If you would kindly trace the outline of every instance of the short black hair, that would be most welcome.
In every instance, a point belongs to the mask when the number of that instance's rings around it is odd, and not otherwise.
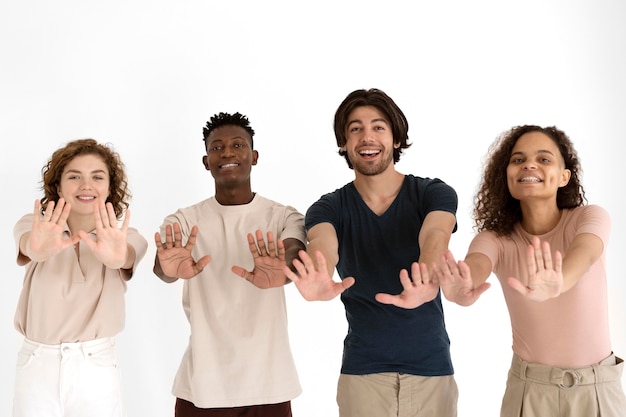
[[[232,125],[241,127],[247,131],[250,135],[251,147],[254,148],[253,143],[253,137],[255,133],[251,126],[247,116],[240,114],[242,113],[237,112],[233,114],[221,112],[212,116],[203,129],[203,141],[206,141],[211,132],[220,127],[228,125]]]

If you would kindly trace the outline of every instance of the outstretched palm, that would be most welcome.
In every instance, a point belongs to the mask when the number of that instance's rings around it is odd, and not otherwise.
[[[192,255],[192,250],[195,245],[198,232],[198,226],[192,227],[188,241],[183,247],[182,242],[182,235],[179,223],[166,226],[166,240],[163,244],[159,231],[155,233],[155,241],[159,263],[164,274],[170,277],[186,279],[192,278],[202,271],[206,265],[210,262],[210,256],[204,256],[196,262]]]
[[[247,235],[249,245],[249,249],[254,261],[254,269],[249,271],[240,266],[234,266],[231,268],[232,272],[244,278],[257,287],[263,289],[273,288],[282,286],[286,284],[287,278],[283,270],[286,265],[285,258],[285,248],[282,239],[275,240],[272,232],[267,232],[267,246],[264,240],[262,231],[256,230],[256,238],[251,233]]]

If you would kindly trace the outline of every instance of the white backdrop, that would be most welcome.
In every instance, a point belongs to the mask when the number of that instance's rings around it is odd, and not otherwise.
[[[172,381],[187,341],[188,327],[180,303],[181,283],[166,285],[151,273],[154,254],[153,235],[166,214],[214,194],[212,176],[202,167],[202,128],[209,116],[221,111],[246,113],[256,131],[255,146],[261,155],[253,170],[253,190],[304,211],[323,193],[336,189],[354,177],[338,154],[331,126],[334,110],[353,89],[375,87],[385,90],[408,115],[412,145],[396,167],[400,172],[444,179],[459,193],[458,230],[450,244],[457,258],[462,258],[473,233],[470,212],[483,156],[499,132],[519,124],[556,125],[570,135],[581,156],[588,199],[607,208],[613,217],[613,232],[608,254],[611,325],[615,353],[626,357],[626,283],[620,259],[626,246],[621,180],[626,102],[626,4],[618,0],[508,2],[496,0],[432,2],[317,1],[311,2],[114,0],[105,2],[23,0],[0,3],[0,136],[4,145],[0,165],[3,190],[1,260],[5,272],[0,306],[0,415],[10,416],[15,358],[21,339],[11,324],[24,273],[15,263],[12,227],[19,217],[32,209],[34,199],[39,197],[40,170],[52,152],[70,140],[87,137],[112,143],[127,165],[134,197],[131,222],[150,242],[149,251],[128,287],[126,328],[118,339],[128,417],[163,417],[173,415]],[[459,393],[459,416],[497,416],[511,354],[508,316],[497,280],[476,305],[466,308],[445,304]],[[336,417],[334,398],[346,325],[341,301],[306,303],[291,286],[287,289],[292,345],[304,391],[293,403],[295,417]]]

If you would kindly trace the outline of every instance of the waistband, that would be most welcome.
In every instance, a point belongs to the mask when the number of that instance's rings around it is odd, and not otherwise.
[[[534,363],[530,363],[523,360],[518,355],[513,355],[511,367],[511,373],[518,378],[538,383],[556,385],[563,389],[572,389],[580,385],[587,385],[605,382],[616,381],[621,379],[624,363],[622,359],[612,354],[597,364],[580,368],[560,368]]]
[[[68,354],[80,352],[87,356],[101,352],[107,349],[114,348],[116,343],[116,339],[112,337],[107,337],[81,342],[64,343],[52,345],[36,342],[24,337],[23,348],[34,353],[42,352]]]

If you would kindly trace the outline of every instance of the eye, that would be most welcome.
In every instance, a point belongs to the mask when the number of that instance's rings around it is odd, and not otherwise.
[[[222,146],[220,145],[217,145],[213,146],[208,150],[213,151],[218,151],[222,149]]]
[[[352,133],[358,132],[361,128],[358,126],[354,126],[350,128],[349,127],[349,132]]]

